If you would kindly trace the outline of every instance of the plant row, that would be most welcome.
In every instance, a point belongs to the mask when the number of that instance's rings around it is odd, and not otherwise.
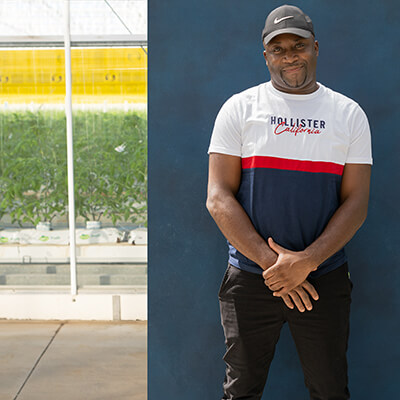
[[[134,222],[145,222],[147,210],[147,123],[146,114],[138,112],[108,111],[76,111],[73,116],[75,203],[76,215],[88,220],[100,221],[107,216],[114,224],[119,221]],[[20,111],[0,113],[0,219],[5,215],[10,215],[12,223],[30,223],[35,225],[40,221],[50,222],[56,217],[67,213],[68,204],[67,187],[67,154],[65,113],[61,111]]]

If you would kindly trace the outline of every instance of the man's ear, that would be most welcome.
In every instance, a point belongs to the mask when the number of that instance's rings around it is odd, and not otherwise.
[[[263,53],[264,57],[267,67],[268,67],[268,62],[266,52],[264,49]]]
[[[319,44],[317,40],[315,40],[314,47],[315,45],[315,50],[318,57],[319,54]]]

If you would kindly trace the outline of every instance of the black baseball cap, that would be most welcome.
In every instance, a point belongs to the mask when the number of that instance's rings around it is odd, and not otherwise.
[[[267,16],[264,28],[262,32],[262,40],[264,44],[268,44],[271,39],[280,34],[287,33],[291,33],[306,38],[314,36],[314,30],[312,22],[309,16],[304,13],[301,9],[295,6],[288,5],[284,5],[275,9]]]

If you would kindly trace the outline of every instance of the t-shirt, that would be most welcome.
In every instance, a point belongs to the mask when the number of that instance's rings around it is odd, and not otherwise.
[[[372,164],[370,130],[366,115],[356,102],[318,83],[319,88],[311,94],[299,95],[284,93],[274,88],[271,82],[266,82],[234,95],[224,103],[216,119],[209,148],[209,153],[219,153],[241,157],[242,169],[241,183],[236,197],[248,215],[258,233],[266,240],[270,237],[277,243],[290,250],[302,251],[319,237],[340,204],[340,187],[345,163]],[[257,264],[243,255],[229,243],[229,263],[244,270],[261,274],[263,270]],[[343,248],[318,267],[310,276],[315,277],[331,271],[347,261]]]

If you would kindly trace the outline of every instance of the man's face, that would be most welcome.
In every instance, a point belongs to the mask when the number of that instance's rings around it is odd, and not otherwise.
[[[284,92],[295,94],[304,94],[313,92],[317,89],[316,78],[316,69],[318,53],[318,42],[312,37],[306,39],[296,35],[287,33],[276,36],[265,46],[264,56],[271,76],[272,85],[277,89]]]

